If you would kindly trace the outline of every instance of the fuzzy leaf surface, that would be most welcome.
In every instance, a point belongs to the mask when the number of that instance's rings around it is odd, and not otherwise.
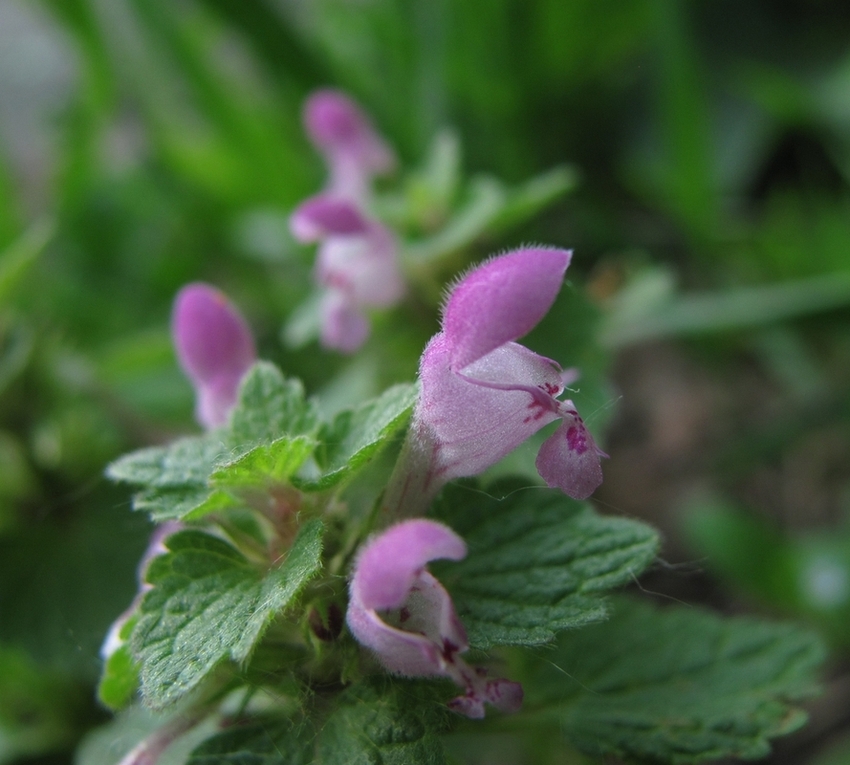
[[[314,738],[311,729],[300,721],[296,722],[286,719],[269,718],[256,720],[232,728],[209,738],[193,750],[187,761],[187,765],[309,765],[313,762]]]
[[[247,658],[274,616],[291,604],[305,585],[320,570],[323,526],[319,520],[312,520],[302,527],[283,563],[265,573],[257,569],[237,550],[222,539],[194,530],[181,531],[169,537],[166,544],[170,552],[155,558],[148,569],[147,578],[153,588],[142,601],[139,619],[131,637],[131,649],[140,666],[141,690],[146,703],[153,708],[161,708],[173,702],[195,687],[222,661],[228,658],[239,663]]]
[[[424,695],[434,693],[423,684],[395,680],[380,676],[371,681],[353,686],[342,694],[337,708],[328,718],[321,732],[318,744],[318,761],[325,765],[443,765],[446,761],[439,735],[445,727],[446,710],[440,703]]]
[[[287,482],[314,450],[315,442],[308,436],[282,436],[268,444],[260,444],[236,459],[217,466],[210,476],[211,482],[218,486],[236,487],[241,486],[260,486],[271,483]]]
[[[182,438],[167,446],[146,448],[127,454],[109,465],[106,472],[108,477],[113,480],[156,488],[183,488],[193,486],[204,486],[215,462],[230,451],[224,432],[217,430],[203,436]]]
[[[418,389],[416,385],[404,384],[391,387],[376,398],[354,409],[342,411],[321,431],[320,438],[322,445],[315,456],[321,472],[318,478],[299,482],[300,487],[310,490],[323,490],[339,483],[361,467],[379,451],[395,434],[406,423],[416,399]]]
[[[558,704],[557,721],[565,736],[578,748],[595,757],[612,756],[632,760],[681,764],[729,757],[750,759],[764,757],[770,750],[769,739],[795,730],[805,722],[806,715],[794,702],[812,694],[816,687],[816,670],[825,653],[816,636],[797,625],[767,622],[749,618],[723,618],[694,608],[672,607],[663,609],[619,598],[612,618],[605,623],[562,635],[555,650],[532,660],[532,679],[525,682],[527,711],[546,704]]]
[[[319,424],[318,412],[314,403],[306,399],[301,381],[286,378],[276,366],[267,362],[257,362],[241,382],[237,404],[231,415],[229,425],[229,439],[234,446],[239,446],[269,443],[285,435],[308,435],[314,433]]]
[[[287,379],[274,365],[259,361],[245,376],[240,387],[239,398],[228,425],[203,435],[181,439],[167,446],[142,449],[120,458],[107,468],[107,475],[113,480],[136,484],[145,488],[134,497],[133,509],[149,513],[157,522],[196,517],[231,504],[222,488],[287,480],[309,456],[314,446],[313,437],[318,428],[318,415],[314,403],[306,399],[300,381]]]
[[[469,546],[468,557],[456,563],[436,562],[430,567],[450,592],[473,647],[485,649],[498,645],[534,645],[553,641],[557,632],[604,619],[607,607],[601,593],[632,581],[656,556],[659,541],[655,530],[639,521],[598,515],[590,506],[572,500],[557,492],[522,488],[526,485],[511,480],[494,484],[482,492],[469,482],[448,487],[437,506],[436,514],[463,537]]]

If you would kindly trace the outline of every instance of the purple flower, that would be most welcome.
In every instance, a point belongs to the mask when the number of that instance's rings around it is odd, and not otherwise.
[[[571,401],[557,400],[573,371],[564,372],[556,362],[537,354],[513,341],[529,332],[546,314],[559,292],[572,253],[552,248],[523,248],[492,259],[470,272],[453,289],[443,311],[442,329],[427,345],[420,363],[421,391],[403,454],[387,492],[386,506],[408,514],[424,507],[444,483],[453,478],[478,474],[502,458],[547,424],[559,419],[562,423],[539,451],[536,466],[546,483],[579,500],[588,497],[602,481],[599,450]]]
[[[335,196],[359,202],[368,196],[370,184],[373,177],[392,170],[396,164],[392,150],[377,133],[368,118],[350,98],[340,91],[329,89],[314,91],[304,106],[304,123],[308,136],[316,147],[323,155],[329,167],[330,177],[327,191]]]
[[[182,288],[176,297],[172,317],[172,336],[180,365],[191,381],[197,393],[196,416],[201,425],[210,429],[224,424],[236,402],[239,382],[257,358],[251,331],[240,313],[218,289],[202,283],[193,283]]]
[[[290,223],[294,236],[304,242],[320,241],[315,270],[315,279],[323,288],[321,341],[324,346],[348,353],[357,350],[368,337],[369,325],[364,310],[368,308],[385,308],[397,303],[404,293],[404,283],[397,264],[397,245],[390,231],[379,223],[366,217],[350,202],[322,194],[306,200],[292,214]]]
[[[488,680],[483,669],[469,667],[459,655],[468,649],[467,636],[446,590],[424,567],[428,562],[437,558],[462,559],[466,554],[466,544],[448,527],[430,520],[414,519],[395,525],[368,542],[359,553],[350,585],[350,600],[346,618],[349,628],[358,641],[372,650],[383,666],[393,672],[407,676],[446,676],[464,689],[464,694],[452,700],[449,706],[470,718],[483,718],[485,701],[505,712],[516,712],[522,704],[522,689],[519,684],[504,679]]]

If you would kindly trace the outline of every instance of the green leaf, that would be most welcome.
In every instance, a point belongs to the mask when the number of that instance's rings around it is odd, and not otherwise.
[[[288,481],[314,450],[315,444],[313,439],[303,435],[294,437],[286,436],[277,439],[271,443],[258,445],[237,459],[220,465],[213,472],[209,479],[216,485],[233,487],[244,486],[260,486]]]
[[[215,431],[204,436],[183,438],[167,446],[142,449],[123,456],[108,466],[106,473],[112,480],[148,486],[165,488],[195,486],[205,486],[211,471],[217,460],[229,452],[229,448],[221,431]]]
[[[5,306],[15,293],[18,286],[28,271],[50,242],[55,232],[55,225],[47,220],[42,220],[35,223],[14,242],[0,254],[0,306]]]
[[[503,184],[495,178],[488,176],[481,176],[473,179],[469,184],[468,197],[463,205],[438,233],[424,240],[410,245],[408,251],[411,260],[420,263],[440,258],[469,246],[484,233],[504,207],[507,192]]]
[[[619,303],[609,312],[600,330],[600,342],[609,347],[619,347],[658,338],[729,331],[786,321],[847,306],[850,302],[850,273],[845,271],[773,284],[733,288],[723,291],[694,293],[675,296],[669,293],[652,295],[653,300],[647,300],[642,313],[634,310],[638,302],[627,288],[622,312]],[[636,286],[642,291],[643,284]]]
[[[320,433],[322,447],[318,450],[316,458],[322,472],[319,478],[299,481],[299,486],[309,490],[322,490],[337,484],[365,465],[393,436],[407,421],[416,399],[418,388],[412,384],[404,384],[391,387],[378,397],[352,410],[346,410],[338,414],[330,425],[326,426]]]
[[[313,731],[300,720],[296,721],[286,719],[260,718],[225,731],[206,740],[192,752],[187,761],[187,765],[310,765],[313,761]]]
[[[230,441],[235,446],[272,442],[284,435],[309,435],[315,432],[319,424],[317,408],[313,402],[305,400],[304,390],[300,381],[286,378],[277,367],[267,362],[258,362],[247,374],[240,385],[239,398],[230,420]]]
[[[154,558],[146,576],[153,588],[144,598],[138,623],[132,634],[131,648],[141,667],[142,694],[147,704],[154,708],[164,707],[194,688],[222,661],[229,658],[240,663],[247,658],[274,616],[290,605],[306,584],[320,570],[323,527],[317,518],[302,526],[283,564],[265,573],[257,569],[238,551],[224,540],[193,530],[179,532],[167,538],[166,545],[171,552]]]
[[[552,641],[558,631],[578,627],[605,618],[606,606],[599,593],[632,581],[655,557],[658,545],[657,533],[650,527],[635,520],[600,516],[589,506],[573,501],[558,492],[529,488],[524,490],[525,484],[514,480],[499,482],[480,492],[471,482],[450,486],[442,496],[435,512],[465,539],[470,550],[466,559],[455,563],[435,563],[432,568],[451,593],[472,645],[484,649],[497,645],[534,645]]]
[[[115,650],[104,663],[103,672],[97,691],[98,699],[109,708],[116,710],[123,708],[129,703],[138,687],[139,683],[139,669],[131,654],[128,644],[124,643]]]
[[[575,189],[578,184],[578,172],[573,166],[559,166],[551,169],[532,178],[510,191],[504,206],[488,227],[488,232],[494,234],[525,222],[538,214],[561,196]]]
[[[272,482],[288,480],[313,451],[313,436],[318,428],[318,416],[315,404],[306,400],[301,382],[287,379],[273,364],[258,362],[246,375],[240,387],[239,399],[227,426],[203,435],[181,439],[167,446],[142,449],[118,459],[107,468],[107,476],[114,480],[142,485],[146,489],[134,497],[133,509],[148,512],[155,521],[197,517],[234,504],[234,500],[216,487],[236,487],[252,484],[261,486]]]
[[[817,636],[795,625],[770,623],[750,618],[725,619],[694,608],[673,607],[662,609],[624,599],[617,601],[614,616],[605,623],[562,635],[556,650],[532,660],[532,679],[525,682],[527,712],[556,703],[558,723],[566,737],[578,748],[598,758],[606,755],[652,762],[684,763],[728,757],[759,758],[769,753],[769,738],[793,731],[805,722],[806,714],[792,703],[813,693],[816,686],[815,670],[825,655]]]
[[[325,765],[443,765],[445,758],[439,734],[445,727],[446,710],[432,695],[434,690],[421,683],[395,680],[382,676],[370,682],[352,686],[340,698],[338,707],[328,718],[322,730],[318,745],[318,761]]]

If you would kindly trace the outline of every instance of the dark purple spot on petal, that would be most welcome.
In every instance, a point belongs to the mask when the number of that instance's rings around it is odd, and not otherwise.
[[[567,443],[570,450],[579,454],[585,453],[588,449],[588,435],[586,429],[579,423],[568,428],[566,435]]]

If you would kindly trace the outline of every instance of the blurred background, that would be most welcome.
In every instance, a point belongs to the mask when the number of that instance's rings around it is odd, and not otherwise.
[[[111,717],[94,699],[102,637],[136,592],[135,569],[151,527],[130,511],[127,491],[102,479],[104,465],[124,451],[194,431],[192,390],[177,368],[167,331],[171,301],[182,283],[203,279],[223,288],[244,311],[257,335],[261,354],[299,378],[332,410],[415,375],[419,352],[436,327],[440,280],[489,253],[533,241],[575,249],[568,287],[527,345],[583,372],[573,398],[611,456],[595,500],[600,510],[647,519],[664,532],[662,560],[637,586],[664,599],[807,621],[832,644],[834,658],[808,727],[778,745],[771,763],[850,764],[850,90],[850,4],[835,0],[6,0],[0,0],[0,763],[69,763],[81,739]],[[373,338],[352,360],[319,350],[299,308],[311,289],[312,252],[291,240],[286,217],[298,202],[321,187],[326,171],[302,132],[299,109],[307,93],[319,86],[341,87],[358,100],[397,151],[402,169],[379,189],[379,210],[397,227],[409,257],[440,250],[442,272],[420,281],[407,304],[376,318]],[[505,471],[534,455],[531,445]]]

